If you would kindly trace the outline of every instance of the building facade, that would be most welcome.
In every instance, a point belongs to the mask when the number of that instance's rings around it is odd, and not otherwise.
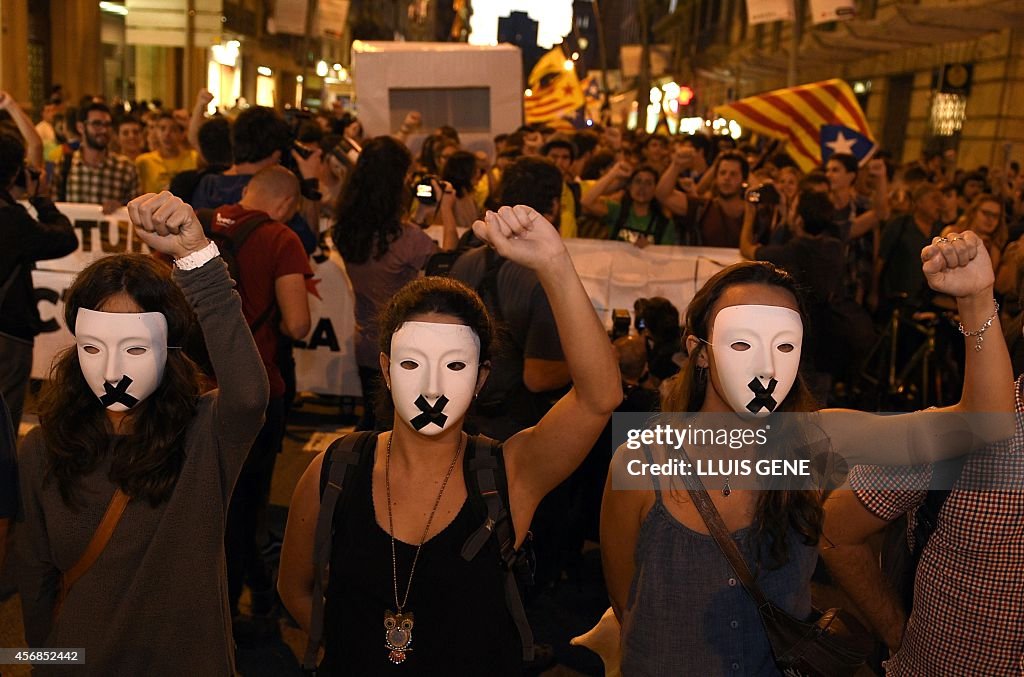
[[[660,20],[654,28],[659,41],[674,45],[674,71],[677,81],[692,86],[702,109],[774,89],[838,77],[850,82],[861,101],[876,138],[901,161],[915,160],[925,148],[955,149],[963,166],[1003,164],[1006,144],[1013,159],[1024,160],[1024,113],[1018,103],[1024,99],[1024,4],[1018,0],[859,0],[853,20],[812,25],[808,0],[794,0],[798,22],[779,22],[750,26],[747,20],[747,0],[695,0],[679,2],[674,12]]]

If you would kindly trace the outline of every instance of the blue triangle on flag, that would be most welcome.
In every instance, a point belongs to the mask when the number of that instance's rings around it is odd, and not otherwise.
[[[833,153],[846,153],[854,155],[861,164],[867,161],[877,149],[877,145],[867,137],[848,127],[841,125],[823,125],[820,130],[821,155],[823,165]]]

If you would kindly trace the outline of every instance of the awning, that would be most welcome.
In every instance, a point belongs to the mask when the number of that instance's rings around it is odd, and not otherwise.
[[[837,24],[834,32],[812,30],[801,45],[800,55],[803,60],[827,58],[840,61],[850,61],[875,54],[919,47],[972,40],[993,32],[1024,26],[1024,3],[1019,0],[978,0],[974,2],[961,2],[954,5],[933,5],[902,3],[880,9],[878,18],[870,20],[857,19]]]
[[[268,20],[268,32],[278,34],[287,34],[299,36],[305,35],[308,0],[274,0],[272,13]],[[314,17],[313,36],[329,35],[338,36],[343,35],[351,0],[318,0],[316,16]]]
[[[186,47],[186,37],[188,0],[126,0],[125,5],[126,10],[125,21],[126,32],[125,39],[128,44],[137,45],[180,47]],[[223,0],[194,0],[193,36],[195,47],[207,47],[220,42],[223,28]]]

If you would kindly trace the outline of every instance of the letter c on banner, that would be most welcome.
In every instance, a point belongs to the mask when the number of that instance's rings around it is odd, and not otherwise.
[[[56,306],[60,299],[60,295],[57,291],[47,288],[37,287],[35,290],[35,299],[37,304],[44,301]],[[54,315],[49,318],[42,321],[40,325],[40,333],[46,333],[55,332],[60,329],[60,325]],[[43,316],[42,311],[39,315]]]
[[[643,473],[642,469],[639,471],[634,470],[634,464],[639,464],[642,462],[638,459],[632,459],[627,465],[627,470],[629,474],[635,476],[642,475]]]

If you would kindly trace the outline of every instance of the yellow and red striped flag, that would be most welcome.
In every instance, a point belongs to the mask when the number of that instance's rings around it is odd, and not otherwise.
[[[586,100],[572,61],[567,61],[560,47],[556,46],[541,58],[533,68],[528,79],[528,86],[531,94],[524,99],[524,110],[527,123],[548,122],[573,114]]]
[[[847,127],[873,142],[871,131],[864,114],[852,90],[845,81],[834,79],[769,92],[713,108],[718,116],[737,121],[743,128],[787,141],[787,151],[805,172],[822,165],[822,127]]]

